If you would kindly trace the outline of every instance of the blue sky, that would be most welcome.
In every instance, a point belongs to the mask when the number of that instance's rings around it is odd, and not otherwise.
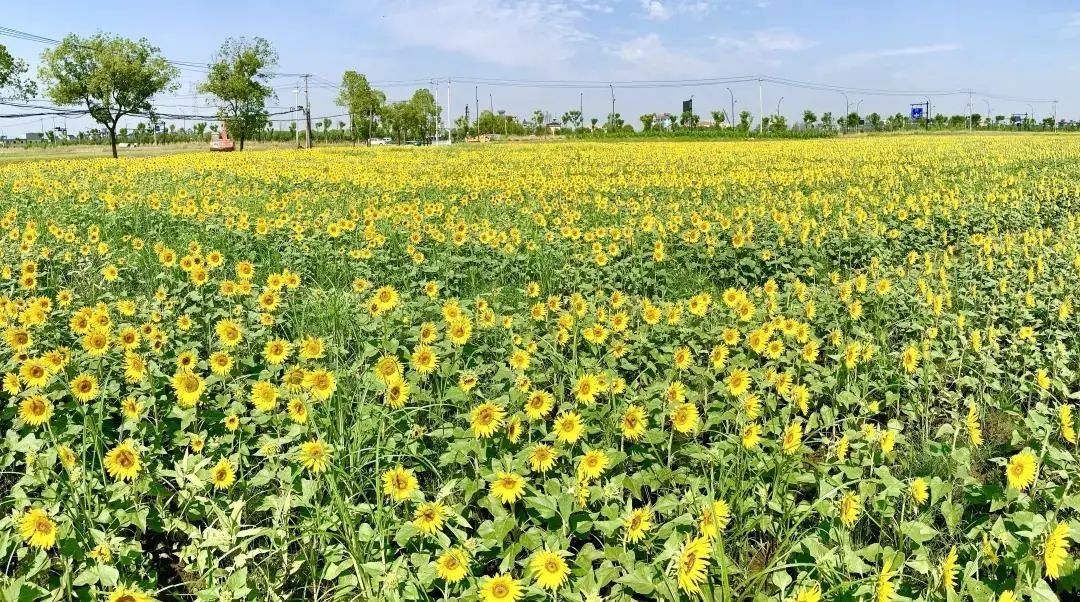
[[[318,0],[306,2],[192,1],[154,7],[156,3],[98,0],[91,2],[39,2],[0,16],[0,25],[53,38],[102,30],[152,40],[171,60],[208,61],[226,36],[263,36],[280,52],[279,72],[315,74],[311,91],[314,116],[341,113],[333,101],[342,71],[354,68],[380,83],[391,99],[406,98],[416,86],[393,85],[388,82],[454,77],[617,81],[691,79],[757,74],[852,87],[911,91],[975,89],[974,111],[985,114],[988,101],[994,114],[1030,111],[1027,103],[979,94],[1058,99],[1059,117],[1080,117],[1080,4],[1045,0],[924,2],[909,1],[707,0]],[[451,89],[451,113],[457,117],[478,93],[482,109],[490,105],[523,116],[540,107],[558,116],[582,102],[587,117],[605,118],[612,100],[608,89],[554,89],[459,85]],[[615,91],[617,110],[634,122],[641,112],[678,112],[680,101],[693,95],[697,113],[730,107],[729,86],[740,110],[758,111],[757,83]],[[795,121],[804,108],[841,114],[846,104],[841,94],[766,84],[763,93],[766,114],[774,113],[782,96],[780,112]],[[918,95],[888,96],[848,93],[852,106],[861,100],[860,113],[892,114],[922,100]],[[204,98],[192,98],[191,87],[202,75],[185,70],[180,91],[159,101],[168,111],[211,113]],[[35,65],[44,45],[0,37],[11,52]],[[966,113],[967,95],[934,97],[934,112]],[[297,78],[287,75],[274,80],[279,105],[292,105]],[[37,130],[40,124],[2,120],[0,134],[14,135]],[[1032,103],[1037,116],[1050,115],[1050,103]],[[446,85],[439,83],[439,103],[446,104]]]

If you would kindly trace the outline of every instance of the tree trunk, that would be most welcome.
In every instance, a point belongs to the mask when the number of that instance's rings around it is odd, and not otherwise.
[[[113,158],[116,159],[118,158],[117,146],[117,142],[115,129],[115,125],[108,128]]]
[[[244,146],[245,138],[243,134],[242,133],[239,139],[240,144],[239,145],[239,150],[243,152]]]

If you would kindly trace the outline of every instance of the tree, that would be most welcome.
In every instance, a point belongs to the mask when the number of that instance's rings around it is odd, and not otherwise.
[[[416,89],[409,101],[410,115],[417,129],[417,139],[427,139],[429,133],[434,131],[441,109],[431,91],[425,88]]]
[[[562,122],[564,126],[570,125],[575,129],[580,128],[583,122],[583,117],[580,111],[575,109],[564,113],[562,117]]]
[[[46,93],[53,102],[59,105],[85,105],[91,117],[106,128],[109,134],[113,157],[117,159],[117,124],[124,115],[147,113],[152,110],[151,98],[160,92],[177,90],[178,86],[174,81],[178,75],[178,69],[166,61],[158,49],[143,38],[137,41],[99,32],[90,38],[81,38],[74,34],[69,35],[57,46],[42,53],[39,75],[46,88]]]
[[[727,119],[726,111],[721,110],[714,110],[709,112],[713,120],[713,127],[719,128],[723,126]]]
[[[242,37],[227,39],[220,48],[212,64],[206,81],[199,85],[199,91],[213,95],[218,99],[219,116],[225,123],[232,137],[239,141],[239,149],[243,150],[245,140],[251,137],[254,133],[263,129],[268,118],[265,101],[277,98],[273,90],[269,85],[270,75],[269,69],[277,64],[277,53],[266,39],[257,37],[250,41]]]
[[[534,128],[534,134],[539,135],[543,135],[546,131],[545,125],[547,118],[547,114],[542,109],[537,109],[533,111],[532,117],[532,121]]]
[[[882,118],[877,112],[873,112],[868,116],[867,121],[870,126],[872,130],[876,131],[880,129],[882,124]]]
[[[31,80],[25,77],[28,70],[27,64],[22,60],[12,56],[4,45],[0,45],[0,97],[10,97],[18,99],[26,99],[36,95],[36,84]]]
[[[817,120],[817,115],[813,111],[809,110],[805,110],[803,114],[803,122],[806,128],[811,128]]]
[[[207,123],[203,122],[199,122],[194,125],[194,131],[198,139],[201,141],[207,128]]]
[[[341,89],[336,101],[338,105],[344,107],[349,114],[354,138],[359,134],[367,140],[373,136],[372,130],[375,123],[375,117],[379,116],[386,101],[385,93],[371,87],[366,77],[358,72],[349,70],[344,73],[342,77]]]
[[[324,117],[322,121],[322,128],[324,133],[324,137],[328,142],[329,136],[329,132],[332,125],[332,119]]]
[[[827,130],[833,130],[834,124],[833,115],[831,111],[827,111],[822,114],[821,119],[821,123],[823,128]]]
[[[748,132],[752,125],[753,121],[753,117],[750,111],[746,110],[742,110],[739,114],[739,123],[738,128],[740,131],[744,131]]]
[[[844,120],[844,124],[846,128],[851,129],[856,129],[860,125],[861,119],[857,112],[850,112]]]
[[[655,114],[650,113],[648,114],[642,114],[639,118],[642,124],[642,131],[651,131],[655,118]]]
[[[597,124],[599,120],[595,117],[590,119],[591,125],[591,129],[595,130]]]

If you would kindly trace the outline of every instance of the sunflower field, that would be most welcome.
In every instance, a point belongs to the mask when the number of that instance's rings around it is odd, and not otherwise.
[[[1068,135],[874,137],[808,141],[579,143],[182,154],[145,159],[28,162],[0,165],[0,600],[480,600],[484,602],[678,600],[1054,601],[1078,596],[1080,339],[1080,140]]]

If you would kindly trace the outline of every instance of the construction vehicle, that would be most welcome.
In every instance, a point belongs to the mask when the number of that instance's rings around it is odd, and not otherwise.
[[[227,127],[223,122],[218,132],[212,133],[209,150],[213,152],[229,152],[235,150],[235,145],[233,140],[229,138]]]

